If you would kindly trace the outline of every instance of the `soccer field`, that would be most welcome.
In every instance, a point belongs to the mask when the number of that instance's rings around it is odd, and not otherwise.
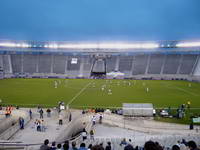
[[[198,83],[183,81],[171,81],[143,80],[104,80],[82,79],[4,79],[0,81],[0,98],[3,104],[9,104],[29,106],[35,106],[39,104],[47,106],[56,106],[59,101],[63,101],[67,104],[68,103],[72,107],[85,107],[83,106],[92,107],[121,107],[123,103],[152,103],[156,108],[165,107],[177,107],[180,105],[189,101],[191,102],[191,107],[200,108],[200,84]]]

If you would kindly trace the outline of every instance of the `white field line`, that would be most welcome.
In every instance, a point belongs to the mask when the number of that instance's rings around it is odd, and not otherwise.
[[[91,83],[92,82],[89,83],[85,86],[72,98],[67,104],[68,105],[69,105],[82,93]]]
[[[181,91],[185,91],[183,92],[190,94],[194,96],[200,96],[198,94],[191,92],[188,91],[182,88],[175,86],[173,87]]]
[[[162,84],[166,86],[165,87],[173,89],[176,89],[184,92],[191,95],[196,96],[200,96],[198,94],[191,92],[179,87],[172,85],[170,85]]]

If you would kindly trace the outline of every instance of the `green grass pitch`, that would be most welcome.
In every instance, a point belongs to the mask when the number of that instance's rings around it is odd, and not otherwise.
[[[70,103],[71,107],[80,107],[84,106],[99,107],[121,107],[123,103],[152,103],[156,108],[169,107],[177,107],[180,105],[189,101],[191,102],[191,107],[200,108],[200,84],[198,83],[183,81],[168,81],[160,80],[162,81],[152,80],[104,80],[82,79],[4,79],[0,81],[0,98],[3,104],[9,104],[29,106],[35,106],[38,104],[48,106],[56,106],[59,101],[63,101],[66,103]],[[57,89],[56,87],[55,82],[57,82]],[[149,90],[147,93],[147,87]]]

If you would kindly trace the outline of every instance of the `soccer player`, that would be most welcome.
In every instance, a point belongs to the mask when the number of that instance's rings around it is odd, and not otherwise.
[[[110,95],[112,94],[112,90],[110,88],[108,91],[109,96]]]
[[[56,80],[54,83],[54,87],[57,88],[58,84]]]
[[[189,100],[187,103],[187,108],[190,109],[191,102]]]

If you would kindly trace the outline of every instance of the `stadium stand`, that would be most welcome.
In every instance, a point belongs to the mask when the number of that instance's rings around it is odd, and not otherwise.
[[[52,55],[39,55],[38,66],[38,72],[41,73],[51,73],[52,71],[51,67],[52,61]]]
[[[4,72],[5,74],[9,74],[13,72],[12,70],[11,59],[10,55],[5,55],[1,56],[3,57],[3,66]]]
[[[68,71],[74,71],[72,70],[78,71],[80,68],[80,57],[78,56],[72,57],[74,56],[70,56],[68,57],[67,68]]]
[[[13,71],[13,73],[22,73],[23,72],[22,69],[22,55],[11,55],[11,59]]]
[[[3,69],[3,58],[1,54],[0,57],[0,68]]]
[[[180,65],[179,61],[180,63],[180,55],[176,54],[172,54],[174,55],[167,55],[164,66],[163,74],[176,74],[177,72],[178,66]]]
[[[101,59],[99,59],[95,61],[92,69],[92,72],[106,72],[105,61]]]
[[[38,60],[37,62],[38,56],[39,55],[24,55],[23,60],[23,69],[24,73],[28,73],[33,74],[31,73],[36,73],[37,64]]]
[[[0,55],[0,64],[2,67],[5,74],[15,74],[19,75],[24,73],[30,75],[39,73],[38,75],[42,74],[40,73],[46,74],[65,75],[72,78],[77,77],[90,77],[91,72],[104,72],[119,71],[126,74],[124,77],[131,77],[137,75],[182,75],[186,75],[190,76],[196,73],[199,65],[199,54],[137,54],[128,56],[120,55],[119,56],[113,55],[107,55],[103,60],[99,59],[95,60],[91,55],[81,55],[81,53],[77,56],[54,54],[20,54]]]
[[[117,70],[116,67],[117,56],[111,56],[106,59],[106,63],[107,67],[106,68],[106,72],[109,72]]]
[[[54,58],[53,65],[53,73],[60,74],[65,74],[65,72],[67,57],[66,56],[58,55],[54,55],[53,58]]]
[[[121,56],[119,62],[119,71],[125,73],[125,75],[130,75],[131,73],[133,61],[133,56]]]
[[[91,72],[93,64],[94,64],[94,60],[91,56],[87,55],[89,56],[82,56],[82,61],[81,62],[82,66],[81,69],[82,67],[80,74],[82,75],[80,76],[86,77],[90,77]]]
[[[83,141],[81,132],[78,131],[84,127],[88,131],[92,128],[97,128],[94,126],[90,126],[92,125],[89,118],[91,118],[92,114],[84,115],[80,114],[80,111],[75,111],[75,109],[72,113],[74,118],[71,122],[67,122],[68,118],[66,113],[66,118],[64,119],[65,125],[61,126],[56,126],[57,122],[55,119],[58,114],[54,110],[51,118],[43,118],[47,121],[51,121],[51,125],[47,122],[47,128],[45,133],[48,138],[49,134],[51,138],[50,140],[49,147],[53,141],[54,137],[51,136],[56,135],[62,139],[61,141],[56,138],[56,144],[60,143],[63,145],[65,140],[69,140],[69,147],[71,147],[72,142],[76,142],[76,147],[77,145],[78,149],[81,143],[85,143],[87,148],[90,144],[95,145],[102,145],[105,149],[107,142],[111,142],[112,148],[116,150],[123,150],[127,144],[121,144],[124,137],[126,137],[126,143],[133,145],[133,147],[139,146],[141,150],[144,146],[145,142],[149,141],[149,140],[160,143],[164,150],[165,149],[171,150],[172,146],[176,144],[183,139],[187,144],[187,141],[194,140],[199,146],[200,137],[198,136],[198,132],[189,130],[183,125],[175,125],[177,124],[171,125],[166,123],[162,124],[155,122],[155,124],[151,121],[146,125],[142,123],[149,120],[136,120],[134,121],[130,119],[126,120],[127,123],[125,127],[123,124],[123,117],[113,114],[104,114],[103,125],[105,125],[109,128],[111,133],[116,132],[116,128],[117,124],[121,125],[121,129],[127,128],[127,132],[122,132],[120,131],[116,134],[120,133],[123,137],[114,137],[114,134],[111,138],[106,134],[105,130],[99,130],[104,137],[98,136],[98,132],[96,129],[94,140],[90,138],[89,132],[88,132],[87,139]],[[27,123],[27,127],[23,130],[18,131],[11,140],[7,141],[0,141],[0,149],[19,149],[34,150],[38,150],[41,145],[43,140],[45,140],[43,136],[38,137],[38,134],[43,135],[43,131],[42,133],[35,131],[34,124],[35,119],[28,121]],[[31,143],[26,143],[19,141],[24,135],[25,139],[31,141]],[[62,136],[66,134],[70,135],[73,137],[63,139]],[[36,109],[35,110],[33,116],[35,118],[39,115]],[[28,113],[24,113],[24,118],[29,118]],[[79,134],[77,135],[72,134],[76,129]],[[17,124],[11,128],[19,129]],[[13,130],[8,130],[6,131],[13,134]],[[30,135],[37,138],[31,139]],[[33,143],[38,139],[39,143]],[[126,135],[129,132],[135,132],[129,134],[131,135]],[[131,125],[135,130],[130,129]],[[21,112],[26,112],[23,110],[18,110]],[[136,124],[140,122],[140,127]],[[52,128],[52,126],[56,127],[56,130]],[[115,130],[110,129],[114,126]],[[130,127],[128,123],[128,122],[131,122]],[[101,126],[97,122],[97,124],[97,126]],[[156,132],[152,130],[158,130]],[[5,137],[5,134],[2,135]],[[166,131],[162,130],[165,129]]]
[[[197,60],[194,66],[194,70],[193,75],[196,76],[200,76],[200,56],[198,54]]]
[[[141,74],[145,74],[146,68],[148,64],[147,65],[148,55],[138,55],[134,57],[133,62],[133,70],[132,74],[135,75]]]
[[[123,74],[121,78],[129,78],[140,79],[144,78],[149,79],[163,79],[199,80],[200,72],[199,50],[190,47],[180,48],[180,41],[171,41],[157,42],[157,47],[149,49],[145,47],[137,48],[135,47],[126,49],[112,48],[114,49],[108,47],[108,49],[102,48],[97,49],[93,48],[72,48],[74,49],[66,48],[61,48],[57,47],[59,44],[52,45],[47,42],[38,42],[26,41],[30,44],[27,48],[26,45],[20,45],[25,47],[20,48],[18,43],[16,40],[12,46],[13,47],[7,47],[10,45],[1,46],[0,61],[1,68],[3,68],[4,76],[8,78],[11,77],[37,77],[46,78],[50,77],[63,78],[92,78],[92,72],[105,72],[99,76],[106,77],[106,73],[118,72],[119,74]],[[142,47],[143,42],[137,42],[140,43]],[[104,60],[102,62],[98,59]],[[85,46],[83,45],[78,45],[79,46]]]
[[[80,69],[80,62],[81,64],[80,60],[80,56],[68,56],[67,59],[67,75],[72,78],[75,77],[77,77],[79,75]]]
[[[162,64],[163,66],[164,55],[160,54],[152,54],[151,57],[149,64],[148,74],[160,74],[161,72]]]
[[[179,74],[192,74],[193,69],[196,61],[197,61],[197,55],[182,55],[183,59],[182,57],[182,62],[181,62]]]

